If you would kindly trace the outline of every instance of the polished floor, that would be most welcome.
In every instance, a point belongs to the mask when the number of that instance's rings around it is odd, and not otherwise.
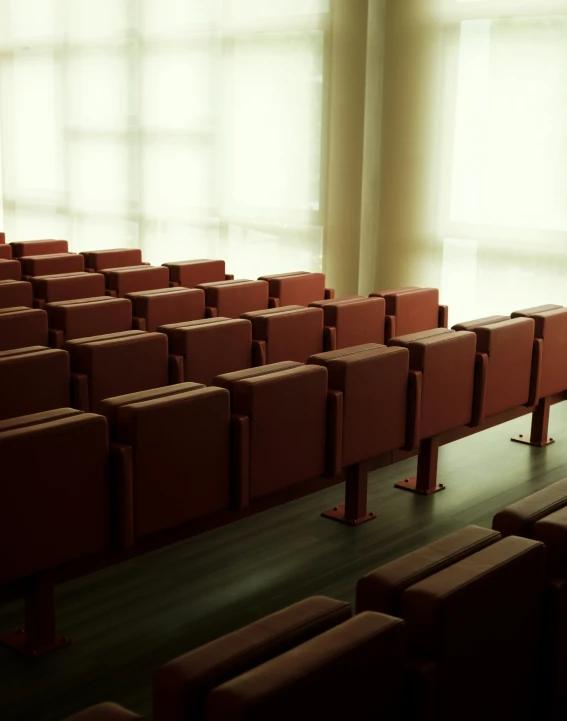
[[[319,517],[319,512],[341,501],[342,486],[336,486],[61,586],[57,592],[58,629],[72,639],[72,646],[35,661],[22,660],[5,647],[0,648],[0,721],[57,721],[84,707],[105,700],[114,700],[151,719],[151,683],[153,670],[175,656],[306,596],[320,593],[352,602],[357,579],[372,568],[467,524],[490,525],[493,514],[504,505],[567,476],[567,403],[552,408],[550,430],[558,442],[541,450],[509,442],[511,436],[529,429],[529,417],[521,418],[441,448],[438,478],[447,489],[432,497],[419,497],[393,488],[393,482],[415,471],[415,458],[372,473],[369,494],[369,509],[376,512],[377,519],[354,529]],[[0,634],[21,624],[21,603],[0,607]]]

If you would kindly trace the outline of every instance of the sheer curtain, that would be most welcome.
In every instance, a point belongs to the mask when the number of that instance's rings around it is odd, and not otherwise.
[[[0,0],[0,122],[4,223],[8,239],[67,237],[71,250],[140,246],[146,259],[154,263],[194,257],[222,257],[229,271],[243,278],[292,269],[317,270],[322,268],[325,124],[325,55],[330,0],[32,0]]]

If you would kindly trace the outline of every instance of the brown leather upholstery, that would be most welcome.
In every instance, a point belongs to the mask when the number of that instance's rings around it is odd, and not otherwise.
[[[132,712],[117,704],[108,702],[95,705],[78,713],[68,718],[64,721],[143,721],[142,717]]]
[[[439,327],[439,291],[434,288],[405,287],[380,291],[370,294],[370,297],[383,297],[386,304],[386,315],[390,317],[390,326],[389,337],[400,336]]]
[[[72,273],[41,276],[37,276],[30,279],[33,290],[34,304],[38,307],[42,307],[47,303],[101,296],[105,295],[104,278],[100,273]]]
[[[307,362],[326,367],[328,372],[328,388],[342,394],[342,437],[332,441],[339,444],[341,458],[340,467],[347,466],[402,447],[405,441],[409,356],[406,348],[388,348],[374,343],[312,356]]]
[[[21,280],[21,267],[19,261],[15,259],[7,260],[9,259],[0,259],[0,281],[13,280]]]
[[[45,255],[25,256],[20,259],[21,267],[23,275],[28,276],[36,276],[71,273],[84,271],[84,258],[82,254],[70,253],[60,253]]]
[[[210,318],[201,320],[161,326],[158,330],[167,335],[170,353],[184,358],[184,380],[204,383],[209,385],[216,375],[251,367],[252,361],[252,331],[250,322],[242,319]]]
[[[563,479],[510,505],[500,511],[494,516],[492,526],[504,536],[515,535],[531,538],[534,524],[541,519],[567,506],[567,479]]]
[[[327,350],[341,349],[367,343],[384,344],[385,303],[384,299],[376,297],[371,298],[359,296],[312,302],[310,306],[322,308],[324,315],[324,325],[329,334],[329,338]]]
[[[0,419],[6,419],[45,411],[70,405],[69,390],[69,358],[67,352],[35,346],[22,349],[0,351]]]
[[[212,384],[230,390],[235,382],[249,378],[253,378],[273,373],[279,371],[287,370],[302,367],[302,363],[294,361],[284,361],[278,363],[246,369],[219,375],[214,378]]]
[[[197,286],[205,291],[205,303],[208,308],[216,309],[216,315],[220,317],[237,318],[245,313],[258,310],[264,310],[268,308],[268,282],[259,280],[229,280],[224,282],[202,283]]]
[[[413,655],[435,663],[437,676],[435,719],[439,721],[471,721],[486,718],[514,721],[533,719],[536,685],[539,662],[540,633],[544,586],[545,548],[543,544],[517,537],[507,537],[410,586],[402,595],[402,614],[407,626],[409,649]]]
[[[0,493],[2,507],[11,511],[4,514],[0,530],[0,545],[10,553],[4,553],[0,571],[0,583],[22,578],[107,549],[110,544],[109,522],[108,447],[106,422],[102,417],[78,412],[72,409],[59,409],[51,413],[44,413],[0,422],[0,451],[3,481]]]
[[[398,719],[400,711],[406,642],[404,623],[399,619],[369,612],[349,620],[289,651],[227,682],[213,690],[206,702],[205,721],[280,721],[318,719],[328,721]]]
[[[44,311],[31,309],[23,307],[0,309],[0,351],[33,346],[47,346],[48,342],[47,315]]]
[[[501,537],[500,533],[472,525],[461,529],[380,567],[367,574],[358,581],[356,592],[356,612],[374,611],[397,615],[401,614],[401,600],[403,592],[412,585],[498,541]]]
[[[125,296],[132,302],[132,311],[140,329],[152,332],[157,330],[159,326],[195,320],[204,318],[205,308],[205,296],[204,291],[197,289],[191,289],[179,287],[172,287],[162,289],[129,293]]]
[[[307,641],[349,619],[351,610],[347,603],[320,596],[305,599],[255,622],[235,632],[228,634],[171,661],[159,669],[154,676],[154,721],[203,721],[206,698],[214,688]]]
[[[419,413],[419,438],[424,439],[432,437],[450,429],[469,424],[472,414],[476,334],[464,331],[460,332],[444,329],[434,329],[391,339],[387,345],[407,347],[410,354],[410,370],[421,373],[422,381],[421,398],[414,412]]]
[[[0,281],[0,308],[5,308],[21,306],[32,308],[33,298],[32,287],[30,283],[26,281],[17,281],[8,280],[4,281]]]
[[[325,472],[327,384],[327,373],[325,368],[309,365],[259,374],[245,371],[235,375],[227,385],[230,389],[238,452],[234,454],[235,474],[241,505],[246,505],[249,500],[260,497],[302,481],[321,475]]]
[[[477,327],[495,324],[510,319],[510,316],[499,315],[495,315],[469,321],[459,323],[452,326],[452,330],[459,331],[474,331]]]
[[[70,353],[72,373],[75,391],[74,404],[80,406],[82,410],[98,411],[102,400],[118,395],[168,385],[168,362],[167,339],[162,333],[147,333],[140,331],[128,331],[121,333],[110,334],[68,341],[64,347]]]
[[[252,336],[257,345],[260,362],[256,361],[255,365],[268,364],[289,360],[305,363],[310,356],[323,351],[323,310],[316,308],[307,308],[303,306],[293,305],[274,308],[269,310],[257,311],[243,314],[242,318],[249,320],[252,324]]]
[[[535,320],[535,337],[542,339],[543,343],[541,374],[539,392],[540,398],[560,392],[567,389],[567,364],[564,360],[567,356],[567,308],[552,306],[543,306],[514,312],[511,317],[529,317]]]
[[[268,281],[270,298],[277,299],[279,306],[288,306],[293,305],[306,306],[315,301],[325,300],[325,275],[321,273],[315,273],[301,271],[287,273],[262,276],[258,279]]]
[[[53,240],[37,240],[17,242],[12,242],[11,245],[14,258],[29,256],[53,254],[68,253],[68,242],[65,240]]]
[[[8,244],[4,244],[0,243],[0,258],[3,259],[12,259],[12,249],[10,245]]]
[[[129,300],[113,298],[106,296],[63,301],[46,304],[45,309],[48,315],[50,331],[50,345],[61,348],[66,340],[70,340],[126,331],[132,329],[132,307]]]
[[[138,248],[119,248],[115,249],[109,249],[93,251],[83,251],[82,254],[85,260],[85,267],[90,270],[99,272],[110,268],[127,267],[142,265],[142,251]]]
[[[221,260],[198,259],[196,260],[190,260],[166,263],[162,264],[169,269],[170,279],[171,283],[188,288],[194,288],[202,283],[219,282],[226,280],[225,271],[225,262]]]
[[[146,291],[158,289],[164,289],[169,287],[169,273],[167,269],[162,266],[137,265],[136,266],[106,269],[101,271],[105,278],[108,294],[117,297],[123,297],[130,293],[142,291]]]
[[[198,384],[183,383],[178,386],[170,386],[164,393],[161,389],[125,395],[100,403],[100,410],[111,419],[111,440],[120,446],[119,462],[112,465],[114,483],[120,488],[131,486],[128,502],[132,510],[123,514],[126,519],[133,518],[132,536],[137,539],[228,508],[230,499],[229,454],[230,405],[228,392],[220,388],[207,388]]]

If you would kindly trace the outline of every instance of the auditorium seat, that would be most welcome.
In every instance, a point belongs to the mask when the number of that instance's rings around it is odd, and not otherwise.
[[[533,720],[537,675],[539,671],[545,560],[545,548],[542,543],[515,537],[499,539],[499,534],[472,526],[377,569],[360,581],[357,591],[357,610],[395,611],[406,623],[410,655],[405,696],[407,704],[405,719],[431,718],[440,721],[471,721],[484,718],[518,721]]]
[[[342,298],[311,302],[310,306],[322,308],[324,315],[325,350],[330,351],[369,343],[384,344],[385,304],[384,298],[355,296],[349,296]]]
[[[327,370],[318,366],[287,363],[282,370],[281,363],[218,376],[213,382],[230,390],[233,431],[233,458],[235,483],[239,507],[247,506],[251,501],[309,479],[324,475],[326,468]]]
[[[127,267],[143,265],[142,258],[142,251],[138,248],[117,248],[115,249],[110,249],[91,251],[84,251],[80,254],[84,257],[85,263],[85,267],[88,272],[100,272],[107,269],[121,267]]]
[[[379,291],[372,293],[369,297],[382,297],[385,301],[385,339],[388,340],[394,337],[410,334],[420,331],[441,327],[447,327],[448,321],[448,308],[439,304],[439,291],[434,288],[421,288],[409,286],[400,288]]]
[[[41,310],[34,310],[20,306],[0,310],[0,351],[36,346],[47,346],[48,340],[47,313]]]
[[[0,259],[0,281],[11,280],[21,280],[21,267],[19,262],[15,259],[11,260],[7,259]]]
[[[157,329],[168,337],[169,352],[173,357],[182,359],[183,380],[201,383],[208,385],[220,374],[250,368],[252,364],[252,329],[250,321],[218,317],[161,326]]]
[[[168,268],[170,276],[170,285],[174,287],[181,286],[188,288],[194,288],[203,283],[216,282],[220,282],[233,279],[234,276],[225,274],[225,261],[221,260],[198,259],[196,260],[190,260],[164,263],[163,265]]]
[[[157,388],[106,399],[99,404],[100,412],[107,417],[110,432],[113,486],[117,494],[117,536],[121,547],[133,545],[141,538],[229,508],[230,502],[230,400],[227,390],[192,383],[183,383],[162,388]]]
[[[318,308],[309,308],[297,305],[291,305],[242,314],[242,318],[251,321],[254,350],[254,365],[264,365],[289,360],[305,363],[310,355],[323,352],[323,311]]]
[[[106,288],[106,294],[115,297],[123,297],[132,292],[169,288],[169,274],[166,268],[162,266],[138,265],[136,266],[106,269],[101,272],[105,278]]]
[[[490,318],[485,318],[456,325],[452,329],[474,332],[476,336],[476,371],[472,425],[477,427],[487,418],[523,405],[533,405],[537,399],[530,394],[532,371],[537,375],[537,368],[532,369],[532,361],[534,349],[534,321],[530,318],[509,318],[497,316]]]
[[[218,317],[238,318],[248,312],[268,309],[268,283],[264,281],[245,280],[239,279],[210,283],[202,283],[197,286],[205,291],[206,314],[210,317]]]
[[[268,281],[270,307],[288,306],[292,305],[307,306],[313,302],[333,298],[335,292],[325,288],[325,275],[321,273],[316,273],[300,271],[286,273],[262,276],[258,279]]]
[[[73,253],[58,253],[45,255],[25,256],[20,259],[21,268],[23,276],[27,277],[84,272],[84,259],[81,254]]]
[[[65,240],[35,240],[16,242],[10,243],[14,259],[26,256],[30,256],[54,254],[68,253],[68,242]]]
[[[167,338],[161,333],[147,333],[136,330],[129,331],[67,341],[64,347],[70,354],[73,406],[81,410],[99,412],[102,400],[116,396],[168,385],[168,363]]]
[[[12,249],[10,245],[8,244],[1,244],[0,242],[0,259],[8,259],[8,260],[12,259]]]
[[[31,308],[33,304],[33,296],[32,287],[30,283],[26,281],[20,281],[6,280],[0,282],[0,308],[6,308],[22,306]]]
[[[46,303],[71,300],[101,296],[105,295],[104,278],[101,274],[93,273],[78,272],[73,273],[38,276],[30,278],[33,291],[34,307],[43,308]]]
[[[67,352],[37,346],[19,349],[0,351],[0,397],[3,401],[0,405],[0,419],[6,419],[69,406],[69,358]]]
[[[205,721],[287,721],[292,718],[298,721],[310,721],[315,718],[327,721],[342,721],[346,719],[395,721],[400,720],[403,700],[402,690],[406,644],[406,629],[402,620],[385,615],[368,612],[351,619],[215,688],[207,699],[205,706]]]
[[[408,428],[407,449],[419,447],[417,478],[408,478],[396,485],[403,489],[427,494],[444,489],[443,485],[437,485],[436,481],[439,435],[447,431],[468,425],[472,421],[476,338],[474,333],[466,331],[456,331],[440,328],[393,338],[388,342],[388,346],[400,346],[408,349],[410,369],[409,380]]]
[[[234,678],[348,620],[351,615],[350,604],[322,596],[307,598],[204,645],[169,662],[155,672],[153,687],[153,721],[205,721],[205,700],[214,688]]]
[[[105,702],[85,709],[64,720],[67,721],[143,721],[143,717],[117,704],[109,702]]]
[[[4,232],[0,232],[0,244],[4,244],[6,243],[6,239],[5,234]]]
[[[131,301],[135,328],[152,332],[157,330],[159,326],[195,320],[203,319],[205,314],[205,306],[204,291],[195,288],[191,289],[182,287],[172,287],[161,289],[128,293],[125,297]]]
[[[93,298],[86,298],[49,303],[45,305],[49,324],[49,346],[62,349],[64,341],[132,330],[132,306],[130,300],[113,298],[106,296],[98,296]]]

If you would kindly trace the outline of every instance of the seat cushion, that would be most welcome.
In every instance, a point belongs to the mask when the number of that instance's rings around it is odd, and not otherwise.
[[[248,312],[259,310],[264,310],[268,308],[268,285],[267,281],[239,280],[230,280],[218,283],[202,283],[197,286],[204,290],[206,306],[216,308],[218,317],[237,318]]]
[[[499,323],[510,319],[510,316],[499,315],[495,315],[469,321],[459,323],[452,326],[452,330],[461,331],[461,330],[472,331],[479,327]]]
[[[145,320],[145,330],[152,332],[157,330],[159,326],[195,320],[204,318],[205,308],[205,302],[204,291],[197,289],[191,289],[180,287],[174,287],[129,293],[125,296],[132,302],[133,316]]]
[[[515,535],[531,538],[534,524],[542,518],[551,514],[567,505],[567,479],[563,479],[508,506],[500,511],[494,516],[492,526],[504,536]]]
[[[42,310],[34,310],[24,307],[14,307],[16,308],[0,309],[0,351],[33,346],[47,346],[48,342],[47,314]]]
[[[163,265],[168,268],[171,281],[187,288],[194,288],[202,283],[215,282],[220,282],[225,280],[225,262],[220,260],[196,259],[183,261],[164,263]]]
[[[293,305],[306,306],[315,301],[321,300],[325,300],[325,275],[321,273],[312,273],[304,271],[262,276],[258,279],[268,281],[270,297],[279,299],[280,306],[286,306]]]

